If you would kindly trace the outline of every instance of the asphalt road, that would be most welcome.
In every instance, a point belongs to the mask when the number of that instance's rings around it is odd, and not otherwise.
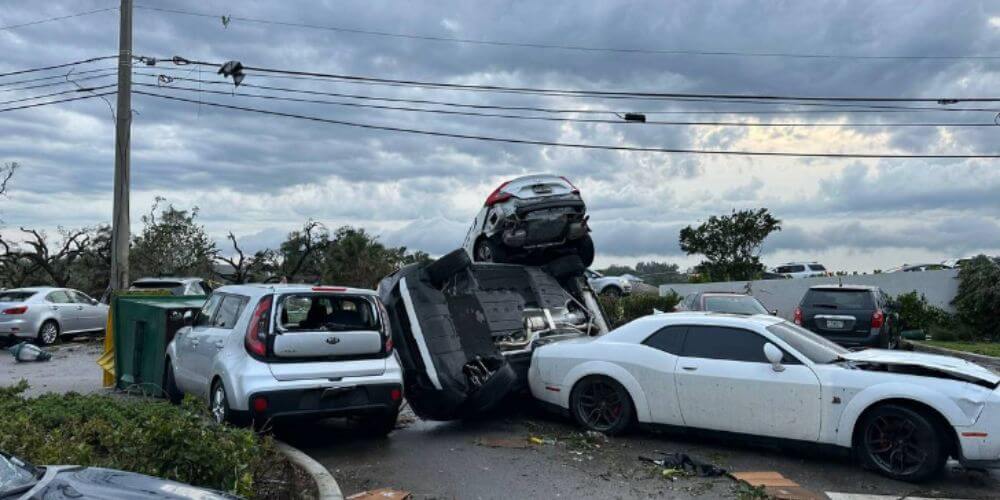
[[[748,491],[729,478],[678,477],[673,480],[663,477],[660,468],[638,460],[639,455],[652,456],[656,451],[681,452],[732,471],[776,471],[821,496],[828,492],[919,497],[984,499],[1000,497],[1000,476],[996,470],[988,474],[961,470],[953,463],[943,477],[920,485],[894,481],[861,469],[846,458],[813,453],[714,441],[708,439],[641,431],[620,438],[588,437],[567,421],[520,406],[507,415],[485,420],[460,422],[425,422],[404,414],[399,427],[387,438],[374,440],[358,436],[350,425],[333,420],[309,424],[282,425],[276,431],[276,436],[295,445],[328,467],[337,479],[346,495],[387,486],[412,492],[417,499],[446,498],[468,499],[519,498],[746,498]],[[530,444],[530,437],[540,438],[544,444]]]
[[[45,349],[53,355],[51,360],[44,362],[19,363],[4,349],[5,345],[0,345],[0,385],[16,384],[20,379],[27,380],[30,386],[25,395],[34,396],[47,392],[55,392],[59,393],[72,392],[88,393],[101,390],[101,368],[95,363],[103,351],[103,338],[99,339],[87,336],[81,336],[69,342],[64,342]]]

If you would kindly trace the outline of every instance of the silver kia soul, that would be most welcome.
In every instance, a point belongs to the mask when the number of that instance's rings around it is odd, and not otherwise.
[[[172,402],[178,402],[185,393],[207,400],[213,417],[216,421],[259,426],[274,418],[296,416],[321,418],[339,416],[358,417],[363,427],[373,434],[386,435],[393,429],[400,407],[403,386],[400,366],[394,354],[385,311],[375,291],[351,288],[302,285],[226,285],[214,291],[200,311],[191,318],[191,324],[179,330],[167,348],[163,388]]]

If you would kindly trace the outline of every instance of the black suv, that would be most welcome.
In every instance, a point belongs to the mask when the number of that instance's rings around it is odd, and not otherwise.
[[[870,286],[828,285],[811,286],[794,312],[794,322],[845,347],[877,347],[885,349],[898,349],[900,338],[899,317],[892,301],[879,287]]]

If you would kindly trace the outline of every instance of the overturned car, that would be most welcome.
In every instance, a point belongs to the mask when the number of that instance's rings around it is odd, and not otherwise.
[[[511,392],[525,388],[532,350],[537,346],[556,341],[606,333],[607,325],[601,308],[583,276],[584,265],[575,254],[559,258],[541,267],[491,263],[473,263],[466,251],[456,250],[429,264],[416,264],[405,267],[383,279],[377,290],[387,310],[394,344],[402,365],[407,399],[416,414],[425,419],[446,420],[461,418],[491,409]]]

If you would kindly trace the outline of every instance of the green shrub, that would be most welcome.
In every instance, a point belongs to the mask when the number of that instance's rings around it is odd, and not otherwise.
[[[672,291],[666,296],[648,294],[636,294],[620,297],[600,296],[599,300],[605,312],[610,328],[615,328],[640,317],[652,314],[654,309],[665,312],[672,312],[681,299],[679,295]]]
[[[945,310],[929,304],[925,296],[915,291],[899,295],[896,300],[900,317],[901,326],[903,330],[914,330],[919,329],[927,331],[936,325],[941,325],[951,322],[950,316]]]
[[[187,398],[180,407],[158,400],[104,395],[48,394],[28,399],[20,396],[27,386],[23,381],[18,385],[0,390],[0,449],[37,464],[70,464],[113,468],[136,472],[229,492],[246,497],[255,497],[263,486],[255,481],[286,460],[277,451],[271,439],[259,437],[251,431],[218,425],[208,419],[203,403]]]
[[[959,271],[959,285],[957,294],[952,303],[956,308],[959,319],[973,329],[978,336],[994,340],[1000,340],[1000,264],[985,255],[980,255],[967,262]]]

